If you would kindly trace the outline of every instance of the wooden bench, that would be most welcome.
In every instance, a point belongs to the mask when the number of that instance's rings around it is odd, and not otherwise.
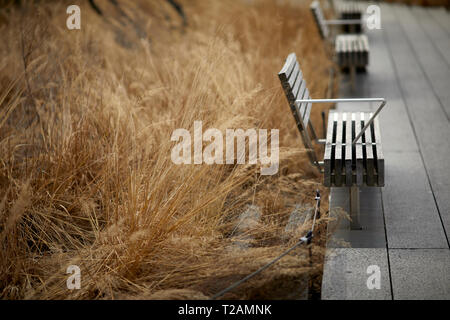
[[[366,34],[342,34],[341,35],[337,35],[334,41],[334,50],[336,63],[343,69],[347,69],[351,71],[352,83],[354,83],[354,75],[356,71],[356,68],[365,69],[369,62],[369,42]],[[325,20],[322,10],[318,1],[317,0],[312,2],[310,8],[319,31],[320,36],[325,40],[333,44],[333,39],[331,39],[331,33],[329,26],[335,25],[352,24],[361,24],[361,19],[346,20],[348,19],[340,20]]]
[[[364,12],[367,5],[361,4],[360,2],[354,1],[328,0],[329,5],[337,18],[343,20],[338,24],[343,26],[342,31],[346,33],[361,33],[364,29]]]
[[[360,3],[352,1],[341,1],[334,5],[334,10],[337,16],[342,20],[356,21],[359,23],[351,24],[343,24],[343,31],[347,33],[361,33],[363,29],[363,9]]]
[[[369,47],[368,40],[366,35],[354,35],[351,34],[347,35],[338,35],[335,40],[335,54],[337,61],[338,65],[343,68],[364,68],[368,65],[369,61]]]
[[[285,63],[278,75],[299,131],[310,161],[324,176],[323,184],[328,187],[345,187],[350,188],[350,215],[352,219],[351,227],[355,229],[359,228],[359,187],[365,186],[380,187],[384,186],[384,160],[382,149],[377,115],[386,104],[385,98],[337,99],[311,99],[308,89],[298,62],[295,53],[290,53]],[[311,107],[313,103],[328,103],[331,102],[379,102],[381,106],[373,113],[329,111],[328,121],[325,139],[319,139],[310,120]],[[313,147],[313,142],[325,145],[323,161],[319,161]]]

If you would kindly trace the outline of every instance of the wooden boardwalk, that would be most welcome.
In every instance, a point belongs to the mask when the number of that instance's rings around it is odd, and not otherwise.
[[[367,73],[356,75],[356,90],[352,92],[345,75],[342,80],[340,97],[385,97],[389,102],[379,116],[385,160],[385,187],[381,189],[369,188],[361,190],[361,222],[363,230],[350,231],[347,223],[342,223],[328,247],[322,287],[322,299],[450,299],[450,122],[450,15],[445,10],[386,4],[381,4],[382,30],[367,31],[370,43],[370,60]],[[379,266],[381,278],[381,289],[368,289],[367,284],[369,264]],[[330,206],[348,208],[347,189],[333,189],[331,193]],[[352,111],[375,111],[376,105],[339,104],[336,109]],[[344,239],[352,247],[347,249],[339,239]]]

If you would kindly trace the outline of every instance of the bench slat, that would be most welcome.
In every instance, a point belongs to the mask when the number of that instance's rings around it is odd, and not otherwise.
[[[303,123],[300,118],[297,111],[295,104],[295,98],[292,93],[292,88],[289,81],[290,80],[298,78],[300,76],[301,78],[301,73],[298,62],[297,62],[295,53],[288,54],[288,56],[281,70],[278,75],[288,101],[298,129],[301,133],[303,129]],[[298,67],[298,71],[294,70]],[[295,76],[295,71],[297,73]]]
[[[303,84],[305,85],[303,90],[303,87],[299,92],[297,99],[309,99],[309,92],[307,88],[306,87],[306,82]],[[303,120],[305,115],[307,104],[306,102],[299,104],[299,115],[303,122]],[[306,128],[306,125],[305,126]]]
[[[328,187],[332,186],[331,185],[331,167],[332,157],[331,159],[332,153],[332,138],[333,134],[334,118],[334,113],[336,112],[330,111],[328,114],[328,123],[327,127],[326,140],[324,156],[324,185]]]
[[[369,64],[369,44],[367,35],[362,35],[361,37],[363,48],[364,46],[364,64],[367,65]]]
[[[337,186],[341,186],[342,184],[342,165],[343,161],[342,148],[343,123],[343,113],[339,111],[338,115],[337,124],[336,135],[335,156],[335,185]],[[345,174],[344,177],[345,179]]]
[[[374,186],[375,184],[375,171],[373,151],[372,141],[372,137],[370,128],[368,128],[364,133],[362,138],[365,142],[365,147],[364,145],[366,157],[366,163],[365,167],[366,171],[366,184],[369,186]],[[365,125],[372,115],[372,113],[369,114],[365,113],[367,114],[363,114],[363,119],[364,125]]]
[[[302,79],[302,74],[300,70],[298,62],[295,62],[294,67],[288,79],[288,83],[290,88],[293,88],[296,82]]]
[[[295,64],[297,61],[296,54],[294,53],[290,53],[286,59],[285,63],[282,68],[278,75],[280,79],[283,84],[287,83],[289,76],[290,76]]]
[[[372,138],[375,143],[376,141],[376,145],[374,145],[374,153],[376,156],[376,168],[378,176],[378,185],[379,187],[384,186],[384,157],[382,153],[381,144],[381,136],[379,126],[378,118],[375,118],[375,119],[372,124],[373,132]]]
[[[305,115],[304,115],[303,119],[304,127],[306,128],[309,123],[311,110],[312,108],[312,103],[308,103],[306,107]],[[311,98],[310,97],[308,92],[307,99]]]
[[[359,187],[363,185],[363,155],[361,139],[360,138],[356,144],[356,183]],[[355,136],[357,136],[361,131],[361,112],[356,112],[355,117]]]
[[[346,186],[351,186],[352,184],[352,147],[351,143],[352,139],[352,113],[348,112],[347,114],[346,112],[346,131],[345,144],[346,142],[345,151],[345,168]]]
[[[295,100],[300,99],[299,96],[299,94],[301,98],[302,96],[306,87],[306,85],[305,81],[301,80],[297,82],[296,82],[292,90],[293,101],[295,102]],[[299,115],[301,118],[300,114]]]
[[[344,65],[348,65],[348,41],[345,41],[345,38],[342,39],[343,47],[343,63]]]

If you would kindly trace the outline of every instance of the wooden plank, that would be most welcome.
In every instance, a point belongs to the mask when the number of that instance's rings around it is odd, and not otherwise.
[[[363,138],[365,142],[365,148],[366,158],[365,156],[366,164],[366,182],[368,186],[374,186],[375,184],[375,168],[373,151],[372,140],[372,136],[371,129],[370,127],[363,133]],[[363,114],[363,119],[364,125],[365,125],[372,115],[372,113],[368,114]]]
[[[293,82],[288,81],[294,79],[301,77],[301,72],[299,68],[298,62],[296,61],[296,57],[295,53],[288,54],[288,56],[281,70],[278,75],[290,107],[298,129],[300,133],[304,130],[302,121],[298,114],[297,109],[295,103],[295,97],[293,96],[291,84]]]
[[[353,178],[352,175],[352,147],[351,143],[352,139],[352,113],[348,112],[347,114],[346,112],[346,134],[345,141],[346,145],[345,150],[345,168],[346,186],[347,186],[351,187]]]
[[[312,107],[312,103],[303,103],[302,106],[303,104],[301,111],[303,111],[302,116],[303,123],[305,128],[309,125],[308,124],[310,118],[310,114]],[[309,91],[310,90],[306,89],[304,94],[303,99],[310,99]],[[315,136],[315,131],[314,134]],[[314,130],[313,128],[312,130]]]
[[[349,38],[349,61],[350,65],[354,65],[354,61],[355,43],[355,36],[353,35],[352,34]]]
[[[288,54],[288,56],[281,70],[278,74],[280,81],[286,97],[288,101],[297,123],[299,123],[297,120],[296,112],[294,104],[295,98],[292,93],[292,86],[294,85],[296,77],[292,77],[295,67],[298,66],[298,62],[296,61],[296,57],[295,53]],[[300,71],[298,68],[297,76]],[[301,77],[301,72],[300,75]]]
[[[354,44],[353,37],[349,37],[347,42],[348,44],[348,57],[349,59],[348,64],[350,65],[354,65],[354,53],[355,49],[354,48]]]
[[[307,104],[303,103],[296,103],[297,110],[299,118],[302,123],[303,128],[306,130],[307,126],[305,125],[304,124],[303,118],[305,106]],[[300,88],[297,96],[295,99],[297,100],[305,98],[305,94],[307,91],[306,87],[306,83],[303,79],[302,83],[301,88]]]
[[[297,81],[295,85],[294,84],[294,88],[292,90],[293,101],[297,100],[299,96],[302,97],[305,89],[306,88],[306,84],[304,80],[302,80],[298,82]]]
[[[294,67],[294,65],[296,61],[296,57],[295,53],[290,53],[286,59],[285,63],[279,73],[279,77],[282,83],[287,83],[289,77]]]
[[[347,51],[347,65],[352,65],[352,55],[353,51],[352,38],[354,38],[350,35],[345,36],[347,37],[346,42],[347,48],[346,53]]]
[[[302,120],[303,122],[306,112],[307,104],[309,103],[304,102],[299,105],[299,114]],[[307,88],[306,87],[306,81],[305,83],[305,89],[302,95],[297,97],[297,99],[309,99],[309,92]],[[306,123],[305,126],[306,128]]]
[[[306,109],[305,115],[303,119],[304,127],[306,127],[309,123],[311,110],[312,108],[312,103],[308,103]]]
[[[334,121],[334,113],[335,112],[331,111],[328,114],[328,121],[326,137],[326,141],[324,155],[324,185],[328,187],[331,187],[331,178],[332,146],[333,131]]]
[[[294,65],[293,71],[289,77],[288,82],[290,90],[291,89],[295,86],[296,81],[301,81],[302,77],[302,74],[299,68],[299,65],[297,61],[296,61]]]
[[[336,135],[335,152],[335,158],[334,162],[335,164],[334,168],[335,178],[335,186],[341,187],[343,178],[342,175],[342,165],[343,161],[342,148],[343,123],[343,114],[342,112],[338,112]]]
[[[366,66],[368,61],[367,57],[368,55],[368,41],[367,36],[363,35],[361,35],[359,39],[360,44],[361,48],[361,64],[362,66]]]
[[[358,140],[355,147],[356,151],[356,185],[361,186],[363,185],[363,156],[362,145],[361,140]],[[361,113],[356,111],[355,116],[355,136],[357,136],[361,131]]]
[[[350,53],[351,52],[350,43],[348,37],[349,36],[346,36],[345,41],[345,55],[344,64],[345,66],[349,66],[350,64],[350,58],[351,60]]]
[[[384,156],[382,150],[381,137],[378,117],[377,119],[376,117],[371,126],[371,130],[373,130],[372,137],[374,143],[375,141],[373,152],[375,156],[376,160],[376,170],[378,177],[377,185],[380,187],[384,186],[384,172],[385,174],[384,165]]]
[[[292,113],[298,129],[301,133],[304,130],[303,125],[303,123],[298,115],[296,104],[290,102],[292,101],[289,96],[292,96],[292,92],[288,89],[284,88],[285,93]]]

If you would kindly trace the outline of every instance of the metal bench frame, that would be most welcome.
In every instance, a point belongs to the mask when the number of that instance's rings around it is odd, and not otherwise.
[[[376,111],[373,113],[360,131],[355,129],[355,136],[351,143],[352,147],[359,148],[372,146],[372,142],[368,143],[358,142],[370,126],[372,131],[376,125],[378,128],[377,117],[387,102],[384,98],[363,98],[341,99],[312,99],[310,96],[298,62],[295,53],[288,54],[288,56],[284,65],[278,75],[299,130],[310,161],[320,172],[324,174],[324,185],[330,187],[334,186],[343,187],[341,183],[333,185],[332,172],[329,165],[334,166],[334,159],[327,156],[327,150],[331,150],[333,144],[331,135],[336,136],[335,132],[330,123],[333,119],[328,118],[328,127],[326,139],[319,139],[313,125],[310,120],[310,114],[313,103],[336,103],[341,102],[362,103],[379,102],[380,104]],[[350,188],[350,215],[352,219],[351,227],[355,229],[359,228],[359,217],[360,213],[359,198],[359,187],[364,185],[373,186],[384,186],[384,159],[380,158],[380,168],[377,167],[377,182],[371,181],[371,183],[364,182],[362,175],[363,169],[363,163],[358,161],[358,168],[354,169],[350,166],[351,173],[350,177],[343,186]],[[325,153],[323,161],[319,161],[313,147],[312,141],[325,145]],[[374,141],[378,146],[381,155],[381,143],[378,136],[378,141]],[[353,157],[352,151],[350,157],[350,164],[357,161]],[[353,174],[357,175],[355,181],[353,181]],[[348,162],[347,156],[343,161]],[[308,129],[311,133],[312,139],[311,138]]]

